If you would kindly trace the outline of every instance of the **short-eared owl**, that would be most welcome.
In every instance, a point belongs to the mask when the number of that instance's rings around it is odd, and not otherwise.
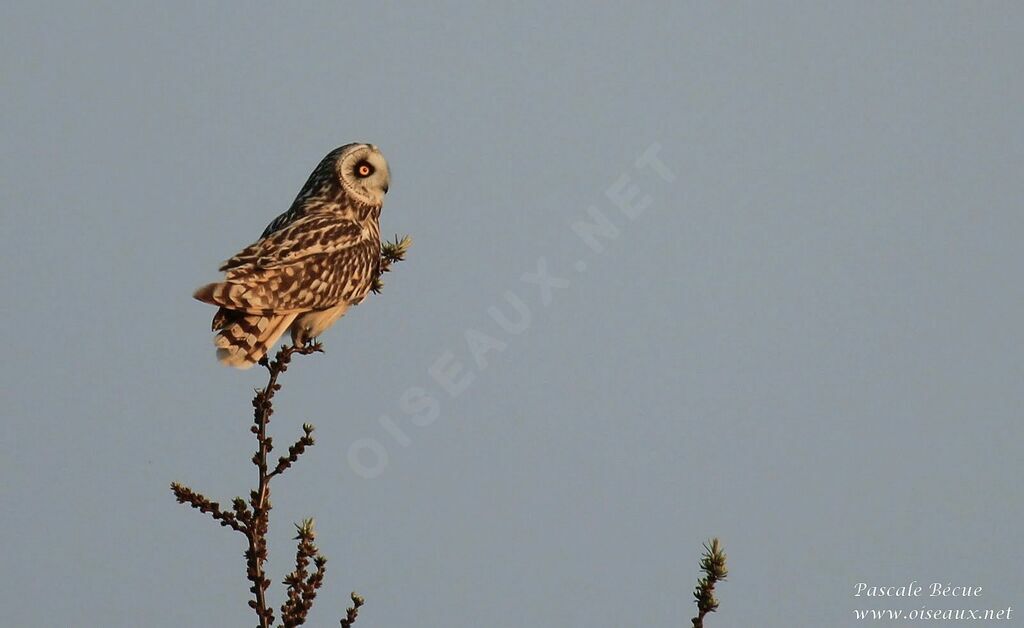
[[[316,338],[342,316],[350,305],[361,303],[368,293],[379,270],[381,247],[378,219],[389,184],[389,166],[375,145],[353,143],[333,150],[317,166],[289,209],[269,224],[260,238],[219,267],[226,275],[222,282],[205,285],[194,293],[196,299],[220,307],[212,322],[218,361],[231,367],[248,368],[260,360],[289,327],[293,343],[302,344]]]

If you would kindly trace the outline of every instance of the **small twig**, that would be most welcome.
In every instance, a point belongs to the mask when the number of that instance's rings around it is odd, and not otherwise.
[[[726,566],[726,556],[718,538],[714,538],[704,545],[705,551],[700,562],[700,567],[705,575],[698,580],[697,586],[694,590],[694,596],[698,610],[698,616],[691,620],[694,628],[703,628],[703,621],[706,614],[717,611],[719,604],[718,600],[714,597],[715,585],[719,582],[725,580],[728,574]]]
[[[325,576],[327,559],[321,555],[315,543],[314,519],[306,519],[300,524],[296,524],[297,535],[294,539],[298,540],[294,572],[288,573],[283,582],[288,586],[286,602],[281,606],[281,614],[284,628],[292,628],[303,624]],[[316,568],[311,575],[307,569],[311,560]]]
[[[386,241],[382,243],[382,249],[380,265],[377,276],[374,280],[371,286],[371,290],[375,293],[380,293],[384,285],[381,278],[385,273],[390,272],[391,265],[405,259],[405,255],[412,244],[412,238],[409,236],[404,236],[400,239],[396,234],[394,241]]]
[[[347,610],[346,617],[340,621],[341,628],[350,628],[355,622],[358,616],[359,609],[364,605],[365,599],[353,591],[350,596],[353,603]]]
[[[297,440],[294,444],[289,447],[288,456],[279,458],[277,465],[274,470],[269,473],[268,479],[281,474],[290,467],[307,448],[315,445],[315,439],[311,436],[315,428],[312,424],[306,423],[303,426],[304,435]]]
[[[201,512],[210,514],[212,518],[219,521],[222,526],[231,528],[240,532],[244,532],[245,520],[238,516],[238,513],[224,512],[220,509],[219,503],[211,501],[203,495],[196,493],[190,488],[174,481],[170,486],[179,503],[187,503]]]

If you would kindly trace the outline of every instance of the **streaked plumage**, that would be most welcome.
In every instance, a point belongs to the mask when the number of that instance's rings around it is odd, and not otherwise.
[[[303,344],[317,337],[343,315],[348,307],[365,299],[379,270],[381,246],[379,231],[379,215],[389,183],[388,165],[377,148],[368,144],[348,144],[329,153],[315,169],[289,209],[271,221],[258,241],[242,250],[219,268],[226,273],[224,281],[203,286],[193,295],[197,299],[220,307],[212,322],[218,361],[232,367],[247,368],[259,361],[288,328],[294,343]]]

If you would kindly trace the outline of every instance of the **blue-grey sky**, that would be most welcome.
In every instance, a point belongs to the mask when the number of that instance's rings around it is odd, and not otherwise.
[[[176,479],[224,502],[252,486],[249,397],[265,376],[218,366],[208,330],[212,310],[189,296],[289,203],[323,154],[352,140],[379,144],[393,171],[381,229],[416,239],[408,260],[386,277],[386,286],[324,335],[326,355],[300,359],[286,375],[272,431],[282,448],[307,420],[317,424],[318,444],[275,486],[269,570],[277,584],[293,558],[291,521],[315,515],[329,571],[310,625],[335,625],[353,588],[369,599],[358,626],[688,626],[701,542],[721,536],[732,568],[709,626],[856,626],[854,608],[1024,609],[1022,477],[1024,192],[1024,10],[1015,2],[538,4],[470,6],[466,3],[5,3],[0,10],[0,190],[3,300],[0,607],[9,626],[250,626],[240,537],[174,501],[166,485]],[[984,587],[980,599],[854,598],[857,582],[890,586],[913,580]]]

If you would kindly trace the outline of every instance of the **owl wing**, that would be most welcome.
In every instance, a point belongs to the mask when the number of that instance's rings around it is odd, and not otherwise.
[[[280,268],[294,264],[308,256],[334,253],[358,244],[365,236],[362,226],[357,222],[334,215],[321,214],[302,218],[284,228],[258,240],[222,264],[220,271],[226,271],[228,280],[256,271]]]
[[[226,272],[225,281],[205,286],[194,294],[196,299],[232,310],[265,315],[323,309],[336,305],[341,299],[344,287],[349,278],[344,274],[366,255],[367,245],[372,246],[359,223],[333,215],[322,214],[305,217],[247,247],[222,265],[221,270]]]

